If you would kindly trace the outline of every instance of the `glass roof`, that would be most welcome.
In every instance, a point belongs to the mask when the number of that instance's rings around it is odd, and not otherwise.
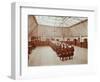
[[[86,18],[88,17],[79,17],[65,16],[35,16],[36,19],[38,24],[41,25],[46,25],[56,27],[69,27],[73,25],[83,21],[88,19]]]

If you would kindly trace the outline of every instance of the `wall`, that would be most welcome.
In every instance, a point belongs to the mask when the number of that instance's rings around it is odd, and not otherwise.
[[[74,36],[87,36],[88,34],[88,21],[86,21],[84,22],[79,24],[71,27],[70,29],[71,31],[71,35]]]
[[[84,22],[83,22],[79,24],[72,27],[66,28],[68,27],[61,28],[63,27],[55,27],[43,25],[38,25],[38,36],[42,38],[42,39],[45,38],[43,39],[47,38],[51,39],[49,38],[54,38],[57,39],[55,38],[62,40],[64,36],[64,40],[68,40],[66,39],[69,38],[72,40],[76,38],[77,39],[78,38],[82,38],[87,37],[88,33],[87,34],[88,30],[87,25],[88,27],[87,21],[86,21]]]
[[[80,41],[83,42],[85,37],[86,39],[88,36],[88,21],[85,21],[81,23],[73,26],[69,28],[70,30],[70,38],[69,36],[70,40],[81,38],[80,39]]]
[[[37,36],[38,29],[37,26],[38,26],[34,16],[28,16],[28,38],[30,42],[32,36]]]
[[[40,36],[42,38],[49,38],[49,39],[53,38],[57,39],[55,38],[62,39],[64,35],[64,37],[69,37],[70,35],[70,29],[66,28],[59,27],[55,27],[43,25],[38,25],[38,36]]]

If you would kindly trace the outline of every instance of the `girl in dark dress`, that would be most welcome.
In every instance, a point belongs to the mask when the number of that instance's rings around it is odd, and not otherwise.
[[[74,48],[71,44],[69,47],[69,59],[73,59],[74,52]]]

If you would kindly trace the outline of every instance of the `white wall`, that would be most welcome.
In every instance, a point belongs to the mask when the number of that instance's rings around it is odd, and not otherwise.
[[[63,37],[63,35],[66,41],[69,37],[71,40],[72,40],[76,38],[76,39],[80,37],[81,38],[80,36],[84,37],[82,36],[87,37],[88,33],[87,34],[88,30],[88,25],[86,20],[85,22],[83,22],[79,24],[72,27],[66,28],[68,27],[61,28],[63,27],[55,27],[44,25],[38,25],[38,36],[40,36],[40,37],[45,39],[46,38],[50,38],[48,39],[53,38],[57,39],[55,38],[57,38],[61,40],[62,40]]]
[[[38,26],[34,16],[28,16],[28,38],[30,42],[32,36],[37,36],[38,30],[37,26]]]
[[[87,36],[88,34],[88,28],[92,28],[90,27],[88,27],[88,21],[84,21],[86,22],[81,23],[70,28],[71,32],[71,35],[74,36],[81,36],[79,35],[83,36]]]
[[[60,27],[55,27],[43,25],[38,25],[38,36],[43,37],[50,38],[48,39],[53,38],[59,38],[59,39],[63,37],[63,34],[65,37],[69,37],[70,35],[70,29],[66,28],[63,28],[63,29]]]
[[[83,22],[81,23],[71,27],[70,30],[70,34],[71,32],[70,37],[71,35],[70,40],[81,38],[80,39],[80,41],[83,42],[86,37],[88,40],[88,28],[91,28],[89,27],[88,26],[88,21]]]
[[[60,27],[55,27],[42,25],[39,25],[38,28],[38,32],[39,36],[41,36],[54,37],[54,36],[57,37],[62,37],[62,28]]]

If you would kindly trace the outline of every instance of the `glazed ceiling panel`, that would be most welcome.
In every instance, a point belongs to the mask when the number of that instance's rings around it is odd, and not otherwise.
[[[35,16],[36,20],[39,25],[46,25],[56,27],[69,27],[82,21],[87,20],[87,17],[79,17],[65,16]]]

